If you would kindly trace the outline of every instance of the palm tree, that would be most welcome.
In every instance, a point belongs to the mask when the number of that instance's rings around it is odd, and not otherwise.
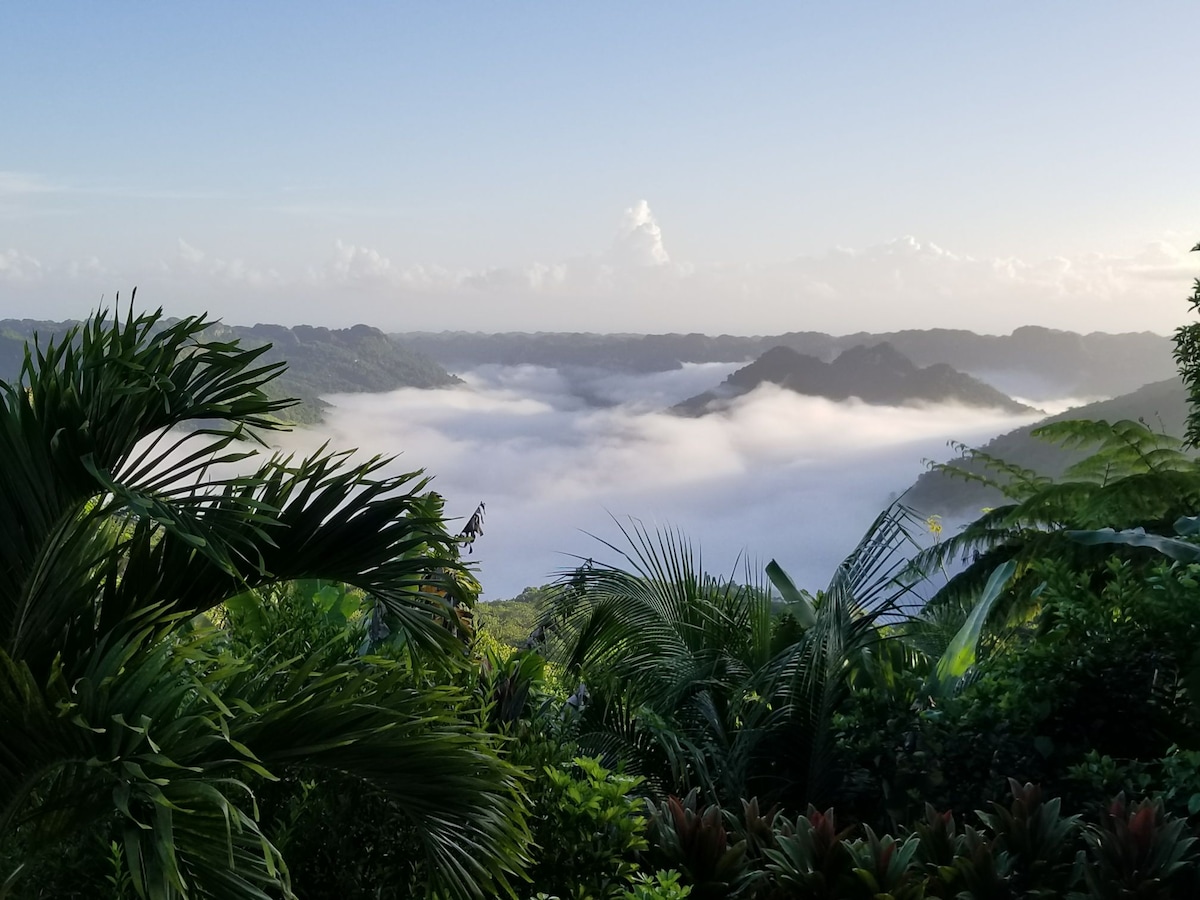
[[[206,339],[204,317],[164,324],[159,314],[134,315],[94,318],[56,342],[28,349],[19,380],[0,387],[0,715],[0,860],[16,861],[0,896],[22,881],[40,855],[59,854],[86,834],[110,838],[137,895],[150,898],[291,896],[286,861],[259,826],[252,785],[296,768],[365,780],[383,791],[416,823],[438,886],[453,896],[483,896],[506,890],[508,876],[521,866],[525,833],[515,771],[498,758],[494,741],[456,714],[462,694],[413,678],[416,664],[446,671],[463,657],[460,641],[445,626],[462,594],[455,540],[431,511],[421,473],[384,475],[384,459],[361,461],[323,449],[307,459],[273,456],[245,475],[262,432],[278,427],[273,415],[288,405],[263,391],[283,367],[258,363],[262,352]],[[204,615],[246,590],[302,578],[327,578],[367,590],[411,655],[411,662],[335,659],[322,650],[291,659],[270,643],[238,657]]]
[[[623,763],[660,792],[684,793],[698,786],[713,800],[728,805],[753,794],[799,807],[826,799],[836,786],[832,739],[833,716],[854,683],[879,675],[892,653],[885,624],[903,614],[912,586],[904,580],[904,550],[913,545],[908,526],[914,521],[905,508],[895,505],[881,514],[853,553],[839,567],[828,588],[814,597],[795,588],[775,563],[767,568],[783,599],[774,596],[767,581],[747,566],[740,579],[706,576],[699,552],[674,531],[651,533],[636,522],[621,530],[627,546],[605,545],[619,556],[621,565],[590,563],[563,576],[551,608],[551,654],[586,684],[592,698],[582,716],[580,742],[584,749]]]

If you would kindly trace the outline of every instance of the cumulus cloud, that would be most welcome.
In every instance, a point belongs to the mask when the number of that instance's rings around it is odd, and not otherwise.
[[[398,471],[423,467],[436,476],[433,486],[447,497],[450,514],[467,515],[481,499],[488,503],[489,527],[475,554],[489,598],[507,597],[573,563],[571,556],[603,556],[602,547],[584,532],[612,538],[616,532],[610,514],[677,526],[701,543],[713,570],[728,570],[743,550],[764,560],[776,557],[807,587],[821,586],[879,509],[923,471],[923,458],[944,456],[947,439],[981,440],[1030,420],[994,412],[950,406],[896,409],[837,403],[799,395],[768,385],[740,399],[726,415],[690,419],[664,413],[662,408],[720,380],[727,370],[718,366],[697,366],[648,376],[568,373],[531,366],[492,366],[466,373],[467,386],[435,391],[404,390],[387,394],[336,396],[324,427],[289,438],[309,447],[329,438],[333,446],[358,446],[365,453],[404,451],[395,464]],[[618,405],[598,406],[588,400],[607,388]]]
[[[377,250],[345,244],[339,239],[336,243],[336,254],[332,269],[335,275],[352,280],[364,280],[387,279],[394,272],[391,260],[384,256]]]
[[[613,246],[611,255],[619,263],[624,263],[636,266],[661,266],[670,263],[670,258],[664,246],[662,231],[647,201],[643,199],[632,207],[625,209],[618,235]]]
[[[170,280],[182,278],[197,279],[223,286],[234,286],[258,289],[278,287],[285,283],[285,279],[277,270],[259,268],[251,265],[240,258],[226,258],[212,255],[179,238],[174,256],[159,262],[160,275]]]
[[[0,279],[11,282],[28,282],[38,280],[44,275],[44,268],[41,262],[33,257],[14,248],[0,250]]]

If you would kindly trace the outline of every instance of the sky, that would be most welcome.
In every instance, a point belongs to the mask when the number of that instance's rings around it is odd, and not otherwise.
[[[138,286],[138,303],[179,315],[206,310],[232,323],[372,324],[387,329],[771,332],[811,329],[839,333],[947,326],[1000,334],[1027,323],[1082,330],[1170,330],[1187,318],[1185,299],[1200,261],[1186,252],[1200,239],[1200,119],[1194,113],[1200,7],[1196,2],[764,3],[448,4],[389,3],[3,4],[0,25],[0,318],[78,318]]]

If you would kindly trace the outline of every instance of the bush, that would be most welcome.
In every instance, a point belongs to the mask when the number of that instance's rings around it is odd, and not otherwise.
[[[638,871],[637,854],[646,849],[646,818],[639,813],[640,799],[634,794],[642,779],[611,772],[594,759],[579,756],[567,764],[544,766],[529,789],[532,809],[531,828],[538,849],[537,860],[530,872],[534,890],[566,898],[589,898],[593,900],[622,897]]]

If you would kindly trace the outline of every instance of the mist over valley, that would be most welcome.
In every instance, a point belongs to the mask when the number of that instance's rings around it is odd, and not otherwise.
[[[356,446],[366,453],[402,453],[395,464],[401,469],[427,467],[452,516],[466,517],[480,500],[487,503],[486,531],[473,550],[487,599],[507,598],[588,557],[610,558],[613,554],[590,535],[617,542],[617,520],[633,516],[651,527],[677,527],[703,549],[705,565],[715,572],[732,573],[739,555],[780,559],[800,585],[820,588],[881,508],[924,472],[924,460],[947,458],[949,439],[978,443],[1042,417],[952,404],[892,407],[810,397],[767,383],[732,401],[722,413],[692,419],[667,411],[670,406],[720,382],[736,365],[702,362],[659,373],[563,370],[531,365],[490,365],[458,372],[465,386],[326,396],[325,423],[289,440],[330,440],[334,446]]]
[[[1096,418],[1146,418],[1178,432],[1185,404],[1179,379],[1157,382],[1172,370],[1169,339],[1155,334],[1080,334],[1032,327],[999,336],[944,330],[834,336],[812,331],[763,336],[436,333],[392,335],[366,325],[345,329],[217,324],[207,334],[269,348],[261,359],[289,365],[274,392],[303,402],[284,414],[298,429],[270,437],[283,450],[313,450],[322,444],[396,457],[395,470],[425,469],[446,501],[448,514],[465,520],[480,501],[487,504],[484,535],[472,549],[487,600],[506,598],[606,549],[591,535],[614,541],[625,517],[680,530],[702,547],[710,569],[729,574],[740,554],[779,559],[805,588],[818,589],[885,504],[915,485],[906,500],[952,529],[1000,499],[996,492],[926,470],[928,462],[955,457],[949,441],[980,447],[1048,474],[1059,474],[1077,457],[1029,437],[1029,429],[1049,415],[1089,415]],[[17,377],[24,340],[64,335],[70,323],[0,321],[0,378]],[[1089,410],[1080,406],[1115,395],[1120,397]]]

